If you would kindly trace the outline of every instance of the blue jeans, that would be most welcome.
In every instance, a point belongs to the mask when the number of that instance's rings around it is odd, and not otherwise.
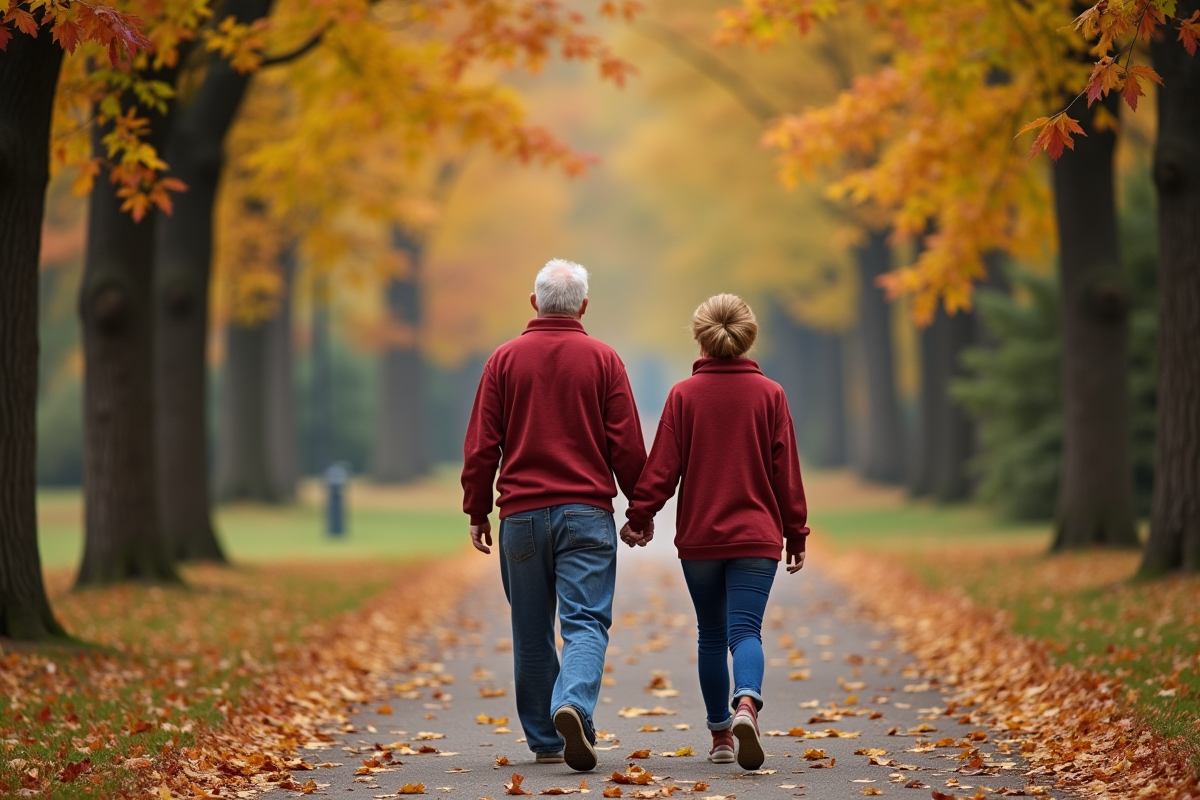
[[[767,558],[737,558],[706,560],[681,560],[684,576],[696,611],[698,626],[698,672],[710,730],[728,729],[732,723],[728,654],[732,652],[734,687],[733,698],[749,696],[760,710],[763,704],[761,691],[765,665],[761,637],[762,620],[779,561]]]
[[[501,522],[499,539],[503,585],[511,607],[517,712],[530,749],[536,753],[561,751],[564,744],[553,723],[553,712],[565,704],[575,706],[590,727],[599,695],[611,622],[616,569],[616,529],[611,512],[583,504],[567,504],[513,514]],[[564,644],[560,668],[555,637],[556,605]]]

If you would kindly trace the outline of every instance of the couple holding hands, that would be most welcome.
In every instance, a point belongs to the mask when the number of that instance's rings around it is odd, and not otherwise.
[[[762,619],[782,553],[790,574],[804,567],[807,512],[793,426],[783,390],[745,356],[758,335],[754,314],[740,298],[725,293],[708,299],[694,313],[691,330],[701,350],[690,377],[671,388],[648,459],[634,399],[623,364],[611,348],[587,335],[580,321],[587,308],[588,273],[581,265],[555,258],[538,273],[531,302],[537,314],[520,337],[501,346],[486,363],[464,443],[463,502],[475,548],[490,554],[494,482],[500,511],[499,558],[504,588],[511,606],[516,707],[528,744],[538,763],[565,763],[582,772],[598,765],[592,716],[599,697],[615,586],[617,538],[612,502],[618,486],[630,503],[620,537],[629,547],[647,545],[654,536],[653,517],[678,490],[675,544],[697,616],[699,677],[712,739],[709,760],[757,770],[765,759],[756,719],[763,706]],[[563,642],[561,662],[554,639],[556,610]],[[733,690],[728,663],[732,652]]]

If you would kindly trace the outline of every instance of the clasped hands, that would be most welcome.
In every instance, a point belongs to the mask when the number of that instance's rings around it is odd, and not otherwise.
[[[643,531],[634,531],[627,521],[620,531],[620,537],[629,547],[640,546],[644,547],[653,539],[654,533],[654,524],[651,520]]]

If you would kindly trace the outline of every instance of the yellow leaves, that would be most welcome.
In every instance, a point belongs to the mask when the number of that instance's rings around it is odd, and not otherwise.
[[[788,677],[791,680],[808,680],[811,675],[811,670],[807,669],[799,669],[789,672]]]
[[[486,714],[479,714],[476,718],[477,724],[484,725],[506,725],[510,719],[507,716],[501,717],[492,717]]]
[[[210,28],[204,32],[204,44],[208,51],[215,52],[228,61],[235,70],[245,73],[256,69],[263,63],[262,50],[265,43],[264,34],[269,24],[268,20],[261,18],[248,24],[239,21],[234,16],[230,15],[223,18],[215,29]]]
[[[490,688],[481,686],[479,689],[479,695],[483,698],[490,698],[501,697],[506,694],[504,687],[498,687]]]
[[[623,792],[619,786],[613,786],[603,789],[602,796],[606,798],[618,798],[622,796]]]
[[[823,749],[809,748],[803,752],[803,758],[810,760],[818,760],[827,758],[826,752]]]
[[[618,716],[625,718],[632,718],[642,716],[675,716],[678,712],[659,706],[652,709],[648,709],[637,707],[624,707],[618,711]]]
[[[884,793],[876,787],[872,787],[868,786],[861,789],[861,794],[865,795],[872,796],[882,795]]]
[[[397,790],[399,795],[406,795],[426,794],[426,788],[423,783],[410,783],[402,786]]]

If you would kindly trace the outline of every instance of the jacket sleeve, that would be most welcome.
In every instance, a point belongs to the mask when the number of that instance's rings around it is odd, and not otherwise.
[[[807,525],[807,505],[801,475],[794,425],[785,399],[781,392],[778,407],[774,438],[772,445],[772,484],[777,504],[781,514],[786,552],[791,553],[804,553],[809,529]]]
[[[661,418],[649,458],[630,501],[627,518],[631,527],[638,531],[644,530],[654,516],[674,494],[680,479],[681,463],[679,441],[671,419],[673,393],[668,399]]]
[[[504,444],[503,415],[503,402],[495,375],[493,362],[489,360],[482,375],[473,406],[464,442],[464,465],[461,478],[464,494],[464,512],[468,514],[472,525],[480,525],[486,523],[493,508],[493,491],[496,472],[499,465]]]
[[[646,451],[638,414],[629,380],[623,366],[619,366],[609,387],[604,410],[604,424],[611,467],[621,490],[627,499],[631,499],[638,480],[646,463]]]

